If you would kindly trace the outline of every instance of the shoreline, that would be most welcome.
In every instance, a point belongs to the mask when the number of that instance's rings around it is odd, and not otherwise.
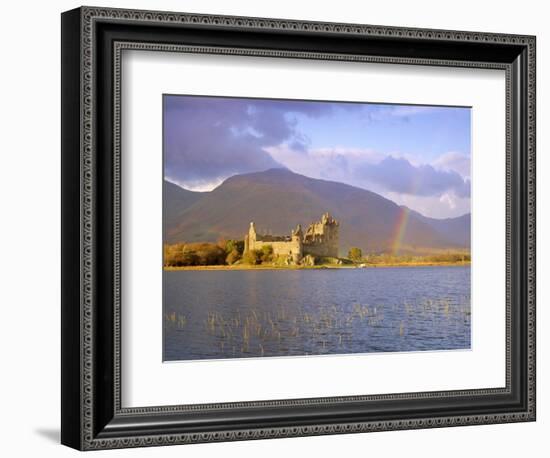
[[[359,265],[330,265],[298,266],[254,265],[231,265],[188,266],[172,267],[163,266],[163,270],[167,272],[176,271],[231,271],[254,270],[312,270],[321,269],[325,270],[332,269],[363,269],[384,268],[399,267],[403,268],[412,267],[462,267],[472,265],[469,260],[464,262],[425,262],[395,263],[365,264],[360,267]]]

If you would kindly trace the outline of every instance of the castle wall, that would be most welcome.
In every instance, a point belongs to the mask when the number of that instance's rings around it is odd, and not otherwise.
[[[275,256],[279,256],[283,258],[291,258],[294,263],[298,263],[301,259],[303,255],[302,250],[302,242],[298,239],[294,239],[289,241],[275,241],[249,240],[247,250],[261,250],[263,246],[271,246],[273,249],[273,253]]]
[[[313,223],[309,226],[304,236],[303,249],[304,255],[310,254],[311,255],[321,257],[338,257],[339,241],[339,224],[328,213],[323,215],[321,221]]]
[[[338,257],[339,237],[339,223],[327,213],[322,216],[321,221],[311,224],[304,235],[300,225],[292,232],[291,237],[284,239],[283,237],[263,236],[257,234],[254,223],[250,224],[249,232],[245,237],[245,252],[249,250],[261,250],[264,246],[269,245],[273,248],[273,255],[285,257],[291,256],[294,262],[298,263],[304,256],[309,255],[320,257]]]
[[[304,256],[309,254],[314,256],[321,257],[331,257],[338,258],[338,246],[337,242],[331,241],[333,242],[328,242],[314,243],[304,243],[303,248],[303,254]]]
[[[302,256],[302,249],[300,240],[284,241],[256,241],[249,245],[249,249],[261,250],[263,246],[267,246],[268,245],[272,246],[274,255],[282,256],[295,255]]]

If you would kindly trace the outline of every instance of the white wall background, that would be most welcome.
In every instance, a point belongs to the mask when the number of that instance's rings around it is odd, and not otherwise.
[[[4,456],[69,456],[77,453],[59,445],[60,321],[60,12],[79,6],[78,1],[11,2],[2,6],[0,92],[0,212],[2,219],[0,226],[0,354],[2,362],[0,384],[0,453]],[[266,2],[243,0],[158,0],[98,1],[94,4],[104,6],[302,19],[527,34],[538,35],[538,280],[538,421],[533,423],[288,439],[104,452],[110,456],[185,456],[266,457],[307,455],[332,457],[344,454],[367,454],[374,456],[468,457],[489,453],[494,456],[544,456],[550,424],[549,365],[550,333],[544,332],[550,322],[547,305],[550,300],[550,288],[545,280],[549,276],[550,184],[549,135],[544,128],[550,121],[550,96],[546,82],[550,79],[549,47],[550,38],[544,2],[533,0],[513,1],[505,0],[484,2],[468,0],[453,3],[427,0],[374,2],[281,0]]]

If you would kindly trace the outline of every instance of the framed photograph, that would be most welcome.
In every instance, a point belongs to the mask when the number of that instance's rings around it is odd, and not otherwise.
[[[535,37],[515,35],[82,7],[62,14],[62,444],[84,450],[528,421],[535,419]]]

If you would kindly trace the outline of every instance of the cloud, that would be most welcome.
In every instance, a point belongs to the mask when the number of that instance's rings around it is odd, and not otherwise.
[[[308,149],[305,153],[293,150],[290,145],[283,144],[275,147],[265,148],[274,159],[295,171],[311,177],[343,182],[380,193],[393,193],[426,197],[430,196],[438,199],[445,194],[451,195],[457,198],[470,198],[470,178],[463,178],[457,171],[439,169],[430,164],[421,163],[405,157],[395,157],[395,155],[387,155],[365,148],[326,148]],[[451,205],[450,197],[446,202]]]
[[[407,121],[412,117],[420,115],[425,115],[434,113],[440,108],[438,107],[411,105],[372,105],[367,111],[367,119],[370,121],[384,121],[392,119],[403,121]]]
[[[404,205],[417,211],[424,215],[436,218],[445,218],[454,217],[471,212],[471,207],[470,198],[467,197],[461,198],[451,193],[446,193],[441,196],[421,196],[405,194],[391,193],[384,193],[385,196],[399,205]]]
[[[212,190],[216,188],[223,183],[226,177],[222,177],[209,180],[196,179],[194,180],[187,180],[183,182],[166,177],[167,181],[169,181],[179,186],[191,191],[200,192],[207,192]]]
[[[435,161],[431,162],[433,166],[441,170],[450,171],[454,171],[458,173],[465,178],[469,178],[471,174],[470,167],[471,162],[470,160],[470,156],[457,152],[447,152],[438,157]]]
[[[250,124],[245,103],[224,99],[223,109],[220,109],[219,99],[209,98],[166,96],[164,107],[164,138],[165,174],[167,178],[180,183],[199,181],[214,181],[222,177],[232,174],[274,167],[278,165],[269,154],[262,150],[262,140],[251,131],[246,129]]]
[[[358,181],[354,182],[353,171],[358,164],[369,163],[376,163],[386,157],[372,150],[364,148],[349,148],[345,147],[325,148],[309,148],[297,151],[292,144],[286,144],[265,148],[275,160],[296,172],[315,178],[320,178],[334,181],[338,181],[357,186],[363,185]]]
[[[440,107],[375,105],[218,97],[180,96],[164,96],[164,144],[165,178],[188,189],[210,191],[231,175],[260,171],[275,167],[285,167],[307,176],[340,182],[370,190],[429,215],[446,215],[468,211],[470,198],[470,156],[453,150],[433,159],[432,155],[399,151],[379,151],[365,147],[334,146],[312,148],[312,142],[305,132],[313,136],[322,128],[334,133],[334,142],[340,139],[345,145],[347,138],[340,131],[343,120],[354,119],[380,121],[380,130],[365,130],[365,135],[388,135],[402,130],[401,123],[418,116],[437,114]],[[366,138],[360,143],[368,145],[370,139]],[[353,111],[358,113],[351,117],[345,114]],[[310,122],[323,117],[329,118],[316,122]],[[387,131],[388,125],[398,126]]]
[[[335,147],[331,148],[316,148],[310,150],[310,155],[316,158],[347,158],[351,160],[366,161],[364,162],[375,163],[379,162],[386,156],[372,149],[368,148]]]
[[[164,105],[164,133],[165,177],[190,188],[196,183],[215,183],[235,174],[253,172],[281,166],[264,148],[287,142],[292,145],[293,150],[299,152],[306,151],[309,139],[296,130],[296,115],[300,114],[313,118],[329,114],[335,107],[330,104],[280,100],[182,96],[165,96]]]
[[[413,165],[406,159],[389,156],[377,164],[366,163],[358,166],[354,173],[358,179],[376,183],[388,191],[403,194],[409,194],[423,196],[437,196],[452,191],[459,197],[470,197],[470,179],[463,179],[456,171],[439,170],[428,164]]]

